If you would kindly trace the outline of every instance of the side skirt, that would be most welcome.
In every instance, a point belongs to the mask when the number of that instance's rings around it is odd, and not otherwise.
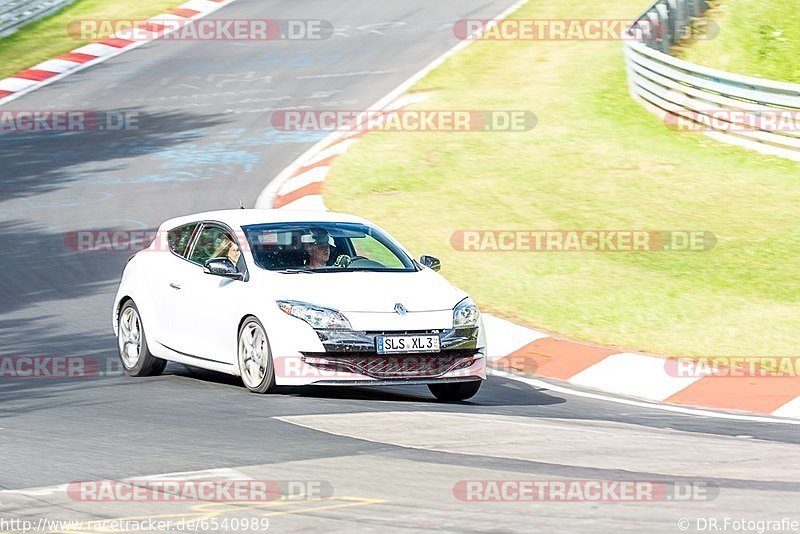
[[[192,355],[175,350],[153,340],[148,340],[152,354],[156,357],[180,363],[236,376],[240,375],[239,374],[237,365]]]

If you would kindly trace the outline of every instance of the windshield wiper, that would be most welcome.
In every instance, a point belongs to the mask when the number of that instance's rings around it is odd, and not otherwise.
[[[307,273],[313,274],[315,271],[309,269],[299,268],[286,268],[288,269],[284,269],[276,271],[277,272],[286,274],[290,274]]]

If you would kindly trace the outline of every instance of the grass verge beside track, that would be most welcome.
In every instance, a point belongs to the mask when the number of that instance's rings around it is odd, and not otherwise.
[[[731,72],[776,80],[800,83],[800,68],[797,60],[800,56],[800,19],[797,0],[717,0],[705,16],[716,21],[720,27],[720,34],[711,40],[695,40],[691,45],[677,48],[675,54],[683,59],[706,66]]]
[[[528,133],[370,133],[338,160],[325,184],[326,203],[335,210],[357,213],[377,221],[416,252],[441,256],[444,276],[473,294],[483,309],[576,339],[667,355],[797,355],[800,279],[796,263],[800,253],[800,225],[796,213],[800,195],[800,165],[716,142],[701,134],[673,132],[629,98],[621,42],[555,42],[477,42],[422,80],[413,90],[434,93],[429,100],[414,107],[426,109],[531,109],[538,117],[538,126]],[[676,253],[459,252],[450,247],[451,233],[465,229],[518,230],[635,229],[712,231],[719,241],[709,252]],[[510,17],[541,19],[633,18],[650,2],[577,0],[568,2],[531,2]]]
[[[6,77],[84,45],[92,41],[76,40],[67,33],[68,24],[72,21],[82,19],[145,19],[159,14],[181,4],[183,0],[139,0],[135,2],[128,0],[80,0],[50,16],[26,25],[10,36],[0,39],[0,78]]]

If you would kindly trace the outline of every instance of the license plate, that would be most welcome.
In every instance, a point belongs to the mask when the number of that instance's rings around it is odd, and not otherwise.
[[[376,346],[378,354],[401,353],[432,352],[440,352],[440,340],[438,335],[407,335],[403,336],[376,336]]]

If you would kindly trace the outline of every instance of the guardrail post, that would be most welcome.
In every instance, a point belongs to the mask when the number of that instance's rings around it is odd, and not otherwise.
[[[687,30],[690,23],[688,11],[688,0],[678,0],[677,6],[678,14],[677,27],[678,37],[682,38],[686,37],[688,33]]]
[[[670,16],[667,7],[663,4],[659,3],[655,7],[658,14],[659,23],[658,28],[659,31],[658,38],[659,45],[657,49],[666,54],[668,54],[670,50],[671,37],[670,30]]]
[[[659,49],[660,36],[663,35],[663,29],[661,26],[661,22],[657,11],[652,10],[647,13],[648,24],[647,35],[647,44],[650,48]]]
[[[680,28],[678,24],[679,20],[677,4],[677,0],[666,0],[666,6],[669,16],[669,26],[670,44],[674,44],[678,41]]]

